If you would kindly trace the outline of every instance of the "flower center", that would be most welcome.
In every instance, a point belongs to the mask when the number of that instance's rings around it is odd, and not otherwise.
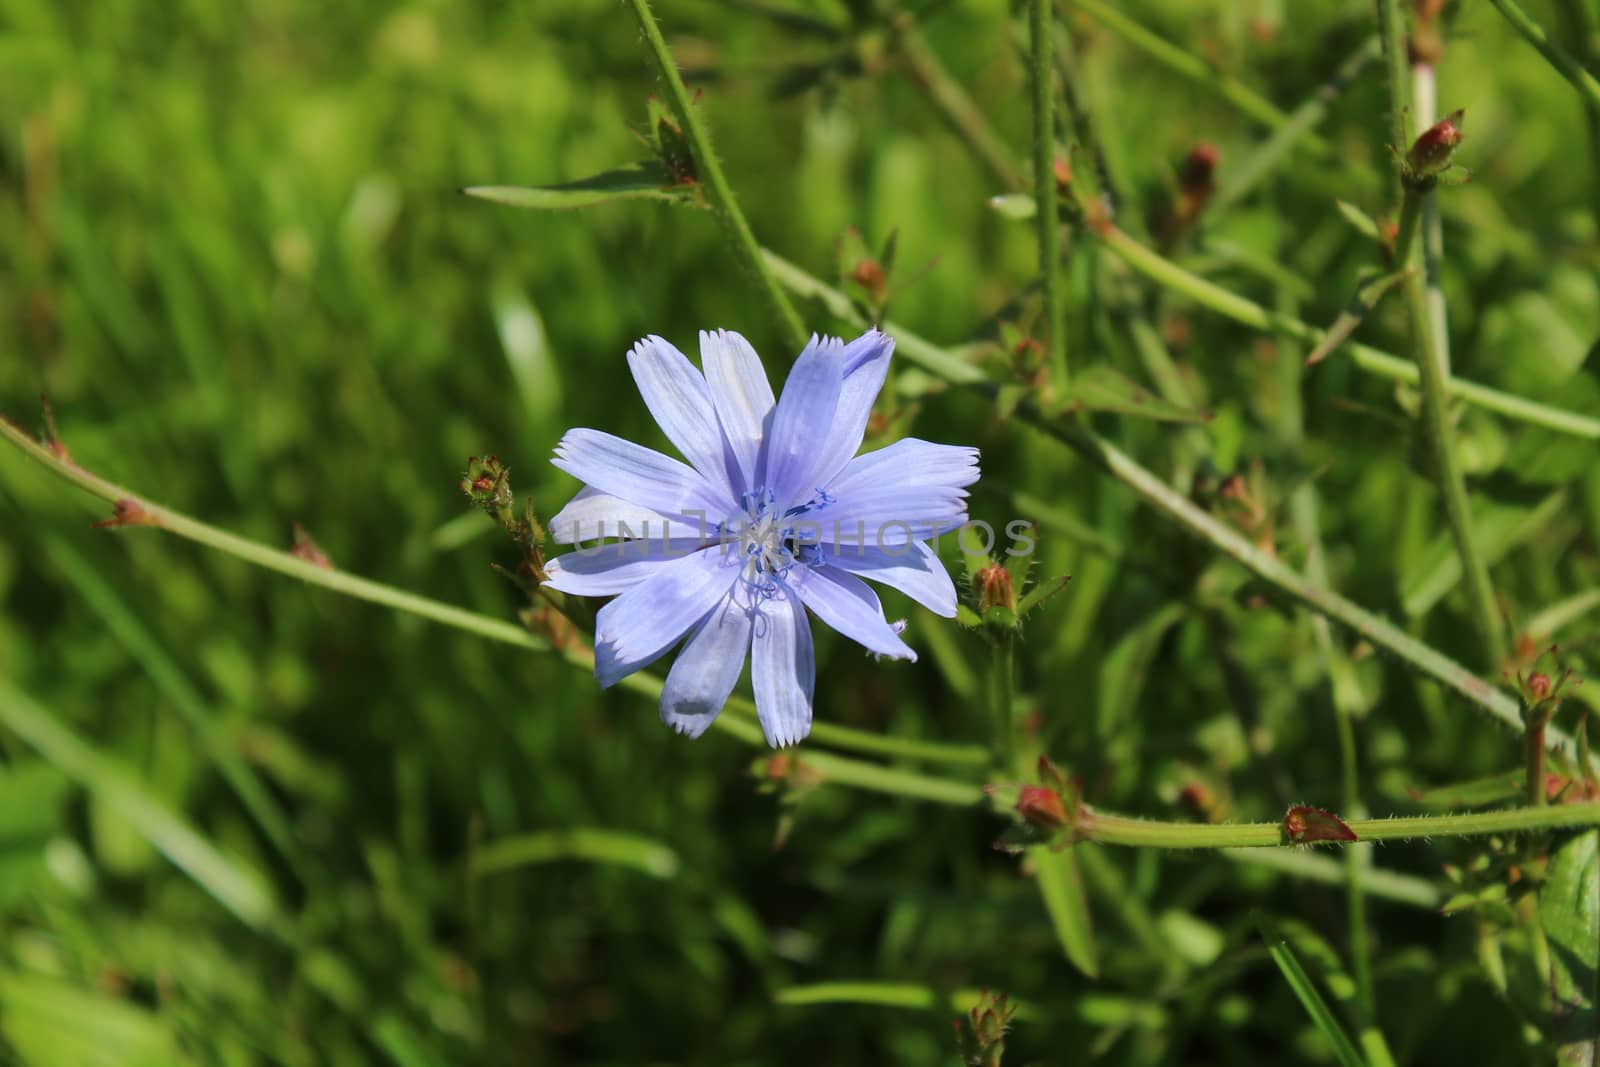
[[[817,524],[800,518],[818,502],[784,510],[780,509],[773,493],[765,488],[746,492],[742,499],[743,511],[732,516],[721,525],[731,552],[736,551],[742,563],[741,579],[753,590],[767,596],[777,595],[778,586],[794,565],[812,563],[817,555],[816,544],[819,539]]]

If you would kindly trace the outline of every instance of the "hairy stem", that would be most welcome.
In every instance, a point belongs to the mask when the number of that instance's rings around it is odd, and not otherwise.
[[[1419,373],[1423,423],[1434,465],[1434,477],[1442,497],[1447,521],[1458,554],[1485,667],[1497,669],[1505,654],[1503,626],[1486,564],[1476,544],[1468,495],[1459,462],[1453,423],[1448,409],[1449,361],[1430,309],[1423,269],[1413,247],[1424,203],[1433,193],[1435,180],[1414,176],[1397,154],[1397,171],[1403,191],[1402,209],[1394,249],[1394,266],[1405,273],[1404,285],[1413,338],[1414,357]],[[1404,117],[1411,104],[1411,82],[1407,60],[1407,39],[1397,0],[1378,0],[1379,19],[1390,82],[1391,125],[1396,153],[1404,153],[1409,147],[1404,134]]]
[[[1373,842],[1425,838],[1526,832],[1600,825],[1600,802],[1442,815],[1345,820],[1358,841]],[[1201,824],[1149,821],[1090,810],[1080,828],[1084,838],[1106,844],[1173,849],[1283,846],[1286,841],[1281,823]]]
[[[1013,716],[1015,677],[1015,634],[1011,629],[995,627],[988,635],[991,645],[991,656],[986,688],[990,709],[993,734],[993,766],[999,776],[1006,777],[1016,772],[1015,731]]]
[[[1031,76],[1033,95],[1033,176],[1036,207],[1035,218],[1041,279],[1044,299],[1049,362],[1057,389],[1065,390],[1068,380],[1068,366],[1064,332],[1065,324],[1064,292],[1060,281],[1059,208],[1054,170],[1055,150],[1053,71],[1052,0],[1028,0],[1032,67]]]
[[[809,332],[787,295],[768,272],[754,234],[745,218],[713,148],[707,126],[691,98],[646,0],[628,0],[667,89],[668,96],[692,149],[698,177],[703,183],[713,210],[722,222],[736,253],[746,269],[759,284],[793,351],[797,354],[809,340]]]

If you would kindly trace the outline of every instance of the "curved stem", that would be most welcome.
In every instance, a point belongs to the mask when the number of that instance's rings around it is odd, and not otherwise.
[[[703,182],[713,209],[722,222],[745,267],[759,283],[794,352],[798,354],[808,341],[809,333],[794,306],[766,269],[759,246],[714,152],[707,127],[691,98],[646,0],[628,0],[666,86],[669,98],[692,148],[698,178]]]

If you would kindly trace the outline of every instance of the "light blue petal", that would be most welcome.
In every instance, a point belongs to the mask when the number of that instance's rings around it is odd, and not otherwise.
[[[942,489],[959,489],[976,482],[980,475],[978,464],[979,453],[975,448],[937,444],[914,438],[906,438],[880,449],[854,457],[826,486],[828,493],[839,499],[873,494],[884,490],[923,487]]]
[[[865,582],[844,571],[825,566],[805,570],[793,584],[806,606],[826,625],[877,654],[915,662],[917,657],[885,619],[879,597]]]
[[[703,376],[677,348],[659,337],[649,336],[636,344],[626,357],[639,390],[650,412],[667,437],[693,467],[714,484],[727,482],[726,451],[709,389]]]
[[[714,525],[721,517],[709,517],[704,524],[684,519],[673,522],[658,512],[619,499],[591,487],[584,487],[545,526],[555,544],[570,544],[614,538],[709,537],[714,536]]]
[[[885,380],[894,348],[894,339],[873,329],[850,342],[843,351],[841,392],[831,429],[817,444],[815,479],[819,485],[825,485],[835,477],[860,448],[873,406]]]
[[[774,413],[764,444],[756,482],[773,493],[780,508],[807,503],[815,494],[817,462],[836,413],[841,390],[843,347],[838,338],[812,338],[791,370]]]
[[[752,487],[767,422],[775,405],[774,395],[759,358],[748,342],[739,334],[724,330],[700,333],[701,357],[705,376],[732,462],[728,468],[730,477],[738,474],[737,494]]]
[[[580,549],[549,560],[546,565],[547,585],[562,592],[580,596],[609,596],[622,593],[646,580],[657,570],[702,548],[702,542],[696,538],[663,542],[640,540],[606,544]]]
[[[770,746],[780,748],[795,744],[809,734],[812,722],[815,669],[811,635],[804,609],[794,594],[781,588],[778,595],[762,602],[755,623],[751,657],[753,686],[758,717]]]
[[[662,720],[679,733],[694,738],[703,734],[722,709],[739,678],[749,657],[752,632],[752,612],[737,593],[741,586],[736,587],[702,620],[683,646],[665,680],[660,703]]]
[[[907,549],[912,542],[927,540],[958,528],[967,520],[965,489],[911,486],[895,488],[880,488],[873,492],[841,497],[804,515],[795,525],[806,539],[828,545]]]
[[[892,554],[873,548],[857,551],[852,548],[840,548],[828,556],[828,565],[895,588],[928,609],[944,617],[954,617],[957,613],[957,594],[955,586],[946,568],[930,545],[918,542],[910,551]]]
[[[738,574],[738,566],[725,561],[715,549],[707,549],[656,568],[650,576],[604,606],[596,616],[595,673],[602,687],[609,687],[625,676],[651,664],[686,634],[718,601],[727,595]]]
[[[726,488],[714,486],[693,468],[653,450],[604,432],[588,429],[570,429],[557,446],[553,465],[600,491],[627,502],[673,516],[705,517],[711,522],[718,522],[731,513],[735,505]]]

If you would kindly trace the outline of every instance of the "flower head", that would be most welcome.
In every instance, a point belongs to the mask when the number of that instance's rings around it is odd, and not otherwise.
[[[874,400],[884,382],[894,342],[874,329],[849,343],[815,336],[799,357],[779,397],[775,398],[759,359],[745,338],[728,331],[700,333],[703,374],[673,345],[653,335],[635,345],[627,359],[646,406],[687,463],[597,430],[571,429],[557,446],[554,465],[587,484],[548,524],[557,544],[622,538],[561,556],[547,564],[548,585],[573,595],[616,596],[597,613],[596,676],[605,687],[650,664],[683,642],[663,685],[662,720],[683,734],[698,736],[711,724],[737,683],[748,654],[758,716],[771,746],[793,745],[810,733],[815,666],[807,612],[879,656],[915,660],[863,577],[892,586],[944,617],[956,615],[956,588],[928,541],[966,522],[966,487],[978,478],[977,450],[908,439],[857,457]]]

